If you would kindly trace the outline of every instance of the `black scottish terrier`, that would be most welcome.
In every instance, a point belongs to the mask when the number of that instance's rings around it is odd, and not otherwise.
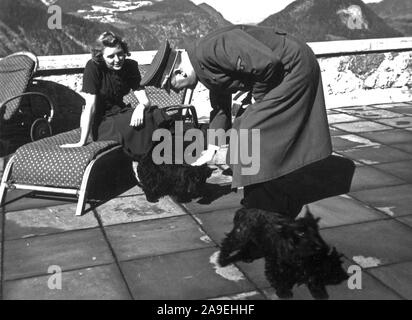
[[[251,262],[256,259],[265,258],[265,274],[269,282],[274,289],[279,298],[293,298],[292,288],[296,285],[305,284],[315,299],[325,299],[329,297],[325,285],[336,285],[348,279],[348,275],[343,268],[341,259],[342,255],[337,252],[335,248],[331,249],[320,236],[318,223],[319,219],[315,219],[309,210],[304,217],[295,220],[279,214],[258,209],[250,209],[242,208],[236,212],[234,219],[234,228],[223,241],[219,257],[219,264],[223,267],[236,261]]]
[[[214,170],[205,165],[199,166],[193,166],[186,164],[162,164],[158,165],[153,162],[151,151],[139,160],[137,168],[137,172],[140,184],[149,202],[156,202],[162,197],[167,195],[176,197],[177,201],[182,202],[187,202],[202,195],[204,186],[208,177],[210,177]]]

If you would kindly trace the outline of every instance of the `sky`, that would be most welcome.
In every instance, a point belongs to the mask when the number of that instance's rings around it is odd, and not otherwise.
[[[196,4],[206,3],[210,5],[220,12],[226,19],[233,23],[256,23],[260,22],[270,15],[275,13],[283,9],[294,0],[190,0]],[[363,0],[364,3],[379,2],[382,0]]]

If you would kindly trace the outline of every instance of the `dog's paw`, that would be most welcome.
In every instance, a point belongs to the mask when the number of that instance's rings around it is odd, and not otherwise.
[[[222,253],[222,251],[220,251],[219,254],[218,259],[217,261],[220,267],[225,267],[232,263],[230,257]]]
[[[159,201],[159,197],[154,195],[149,194],[145,194],[146,196],[146,200],[151,203],[157,203]]]
[[[275,289],[276,295],[281,299],[289,299],[293,298],[293,292],[291,290],[287,289]]]
[[[311,294],[314,299],[324,300],[329,298],[329,296],[325,286],[324,285],[316,284],[310,281],[307,284],[307,286]]]

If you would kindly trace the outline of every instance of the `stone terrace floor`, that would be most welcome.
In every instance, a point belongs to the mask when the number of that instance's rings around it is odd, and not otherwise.
[[[169,198],[164,198],[157,203],[148,203],[140,189],[135,187],[113,199],[90,209],[81,217],[74,217],[75,203],[53,201],[36,197],[23,197],[15,191],[10,192],[1,216],[1,235],[2,299],[277,299],[264,276],[262,259],[249,264],[243,263],[220,269],[216,262],[220,242],[232,226],[232,219],[243,193],[230,192],[230,177],[221,174],[222,170],[217,170],[208,182],[223,196],[207,203],[196,201],[182,205]],[[350,193],[310,204],[311,211],[320,218],[321,232],[326,241],[344,254],[346,268],[358,264],[362,269],[362,290],[349,290],[347,283],[328,288],[331,299],[412,299],[412,103],[396,104],[338,108],[328,110],[331,131],[335,153],[355,160],[357,166]],[[61,290],[50,290],[47,284],[54,264],[63,269]],[[297,287],[293,299],[311,299],[306,287]]]

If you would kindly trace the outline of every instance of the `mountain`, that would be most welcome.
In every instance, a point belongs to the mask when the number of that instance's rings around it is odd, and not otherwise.
[[[376,3],[370,3],[369,6],[372,10],[385,20],[386,23],[393,28],[401,32],[406,36],[412,36],[412,0],[383,0],[382,2]]]
[[[210,16],[215,18],[222,26],[229,25],[231,25],[231,23],[224,18],[223,15],[211,6],[206,3],[202,3],[197,6],[199,7],[207,12]]]
[[[42,2],[34,0],[0,0],[0,56],[4,56],[17,51],[28,50],[38,55],[70,54],[88,52],[88,45],[94,40],[96,35],[108,29],[117,32],[118,30],[110,25],[88,21],[71,15],[65,14],[62,15],[62,30],[54,29],[52,30],[48,28],[48,21],[51,15],[47,12],[47,8]]]
[[[400,32],[387,25],[384,20],[376,14],[360,0],[297,0],[289,5],[280,12],[270,16],[259,24],[263,26],[274,26],[287,31],[296,36],[306,41],[342,40],[349,39],[376,38],[395,37],[404,36]]]
[[[212,15],[207,11],[196,5],[189,0],[166,0],[155,2],[151,5],[141,7],[130,12],[118,13],[115,17],[121,21],[125,21],[132,25],[138,25],[150,31],[157,39],[161,41],[167,38],[175,46],[180,48],[184,47],[186,43],[192,42],[218,28],[228,25],[227,21],[221,18],[216,15]],[[147,47],[144,49],[154,49],[158,46],[153,47]]]
[[[98,35],[105,31],[110,30],[123,36],[129,44],[130,50],[152,50],[157,49],[161,41],[168,38],[172,44],[178,47],[183,47],[185,43],[193,41],[215,29],[230,24],[211,8],[199,7],[188,0],[139,1],[71,0],[0,0],[0,57],[17,51],[28,50],[38,55],[53,55],[82,53],[89,52],[89,47],[94,41]],[[63,9],[62,24],[62,29],[49,30],[46,23],[52,14],[47,13],[47,4],[58,4]]]
[[[83,1],[77,0],[59,0],[55,3],[60,5],[66,13],[92,21],[96,21],[108,23],[122,31],[131,48],[134,48],[135,43],[147,50],[151,50],[156,49],[161,41],[168,37],[173,46],[184,47],[185,43],[191,42],[217,28],[225,26],[229,24],[217,11],[210,7],[198,6],[189,0],[180,0],[124,1],[88,0]],[[152,36],[152,38],[148,37],[148,34]]]

